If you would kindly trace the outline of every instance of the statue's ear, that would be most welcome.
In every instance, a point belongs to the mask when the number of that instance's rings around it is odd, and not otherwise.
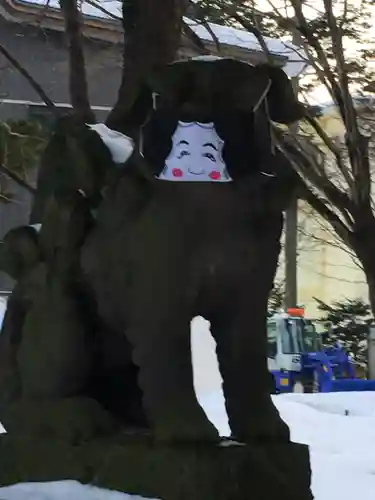
[[[193,76],[196,71],[196,63],[183,61],[170,64],[163,68],[153,72],[148,79],[148,84],[152,91],[153,103],[156,100],[161,102],[163,107],[169,108],[173,108],[181,104],[181,101],[184,101],[191,91],[193,80]]]
[[[149,115],[153,108],[153,96],[154,94],[152,89],[147,82],[142,84],[139,88],[138,93],[130,111],[129,116],[130,122],[138,126],[142,126],[146,122]]]
[[[147,82],[143,82],[138,88],[128,109],[124,110],[119,110],[115,108],[114,112],[111,113],[106,121],[106,124],[109,128],[122,133],[133,138],[138,134],[140,127],[146,122],[149,115],[152,110],[153,104],[152,90]]]
[[[303,107],[298,101],[294,93],[291,81],[282,69],[269,64],[261,64],[254,66],[236,60],[222,59],[216,63],[217,71],[211,87],[218,90],[218,101],[225,103],[229,106],[242,111],[257,111],[267,99],[269,116],[271,120],[279,123],[288,124],[301,119],[303,115]]]
[[[153,108],[153,91],[148,82],[145,82],[139,86],[138,90],[131,107],[127,112],[121,123],[121,127],[113,127],[117,130],[119,130],[127,135],[132,136],[132,131],[137,129],[143,125],[146,121]]]
[[[303,104],[299,103],[294,91],[291,81],[282,69],[271,65],[262,65],[257,67],[268,76],[270,82],[270,86],[266,96],[268,105],[269,116],[271,120],[283,124],[290,124],[303,118],[304,112]]]

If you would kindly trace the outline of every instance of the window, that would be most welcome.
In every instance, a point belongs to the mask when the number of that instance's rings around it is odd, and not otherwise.
[[[271,358],[275,359],[277,354],[277,326],[276,322],[269,322],[267,325],[267,329],[268,351],[268,357]]]
[[[282,352],[285,354],[296,354],[300,352],[297,341],[296,336],[296,326],[292,320],[285,319],[283,323],[283,327],[281,330],[281,336]]]
[[[307,320],[301,321],[301,327],[303,342],[303,347],[304,352],[315,352],[321,350],[321,346],[319,341],[319,337],[314,326],[312,322]]]

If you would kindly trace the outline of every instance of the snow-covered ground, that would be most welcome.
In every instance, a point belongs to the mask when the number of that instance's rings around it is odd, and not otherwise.
[[[354,496],[361,500],[374,500],[375,490],[375,392],[363,393],[312,394],[312,395],[295,394],[275,396],[274,401],[282,417],[290,426],[293,441],[309,445],[313,472],[312,479],[312,490],[316,500],[353,500]],[[220,431],[222,435],[228,435],[229,431],[215,358],[213,352],[214,344],[207,331],[208,325],[202,319],[194,320],[192,332],[193,356],[195,375],[195,384],[198,397],[208,416]],[[77,500],[134,500],[140,498],[81,485],[73,481],[65,481],[60,483],[24,484],[0,489],[0,500],[63,500],[70,498]]]

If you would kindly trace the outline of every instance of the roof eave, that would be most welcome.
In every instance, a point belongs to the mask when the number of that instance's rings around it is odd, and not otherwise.
[[[58,31],[64,31],[64,20],[60,10],[52,7],[47,8],[41,5],[35,4],[22,0],[0,0],[0,14],[10,21],[40,26],[42,22],[44,27]],[[91,38],[114,43],[123,43],[123,29],[119,20],[109,18],[103,19],[88,15],[84,15],[84,20],[83,33]],[[223,55],[232,52],[237,58],[254,63],[259,63],[268,61],[265,52],[234,45],[221,43]],[[278,66],[282,67],[288,62],[288,58],[279,54],[271,54],[270,56],[273,63]],[[202,40],[208,49],[215,55],[221,55],[216,46],[215,41]],[[191,43],[186,35],[183,35],[182,40],[183,47],[191,46]]]

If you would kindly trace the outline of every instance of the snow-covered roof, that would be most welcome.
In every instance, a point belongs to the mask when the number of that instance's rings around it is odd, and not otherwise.
[[[281,56],[286,58],[287,62],[283,68],[290,78],[297,76],[305,70],[307,63],[301,50],[291,43],[276,39],[265,37],[265,41],[269,50],[272,54]],[[262,51],[262,49],[254,34],[246,31],[225,26],[209,23],[210,28],[221,44],[238,47],[245,50]],[[98,7],[83,0],[81,4],[81,11],[86,16],[99,19],[108,19],[121,18],[121,1],[105,0],[98,1]],[[211,33],[201,24],[185,17],[185,21],[201,39],[207,42],[214,42]],[[18,0],[18,3],[39,5],[42,6],[47,4],[47,0]],[[48,7],[57,9],[60,8],[58,0],[49,0]],[[107,13],[100,9],[101,6]]]
[[[274,39],[267,37],[263,37],[270,52],[270,53],[287,58],[287,62],[283,68],[290,78],[298,75],[307,67],[307,62],[303,55],[301,50],[291,43],[285,42],[279,39]],[[250,50],[262,51],[260,44],[254,34],[246,31],[226,26],[209,23],[210,27],[220,43]],[[213,41],[212,37],[208,30],[203,25],[189,19],[184,19],[200,38],[206,41]]]

